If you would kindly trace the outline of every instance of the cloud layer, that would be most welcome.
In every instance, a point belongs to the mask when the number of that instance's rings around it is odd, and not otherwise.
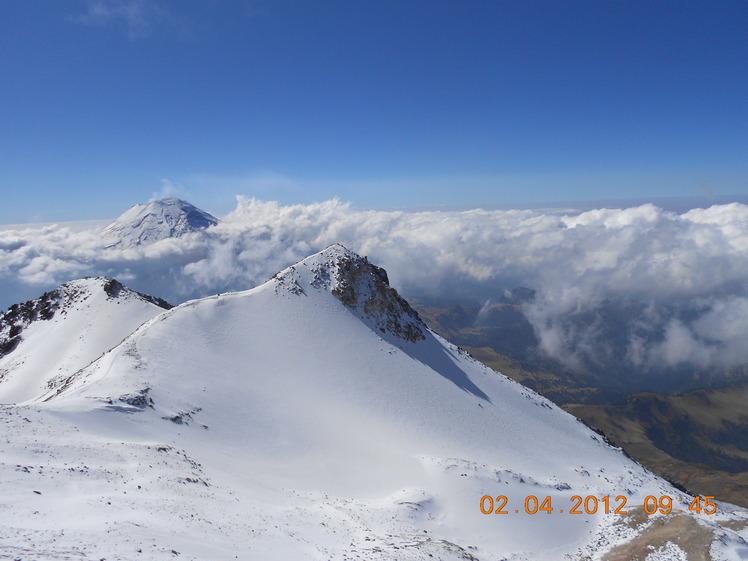
[[[615,339],[616,352],[638,368],[671,367],[687,364],[700,368],[729,368],[748,364],[748,347],[741,342],[748,329],[748,206],[735,203],[676,214],[648,205],[620,210],[600,209],[586,212],[533,210],[442,212],[359,211],[337,200],[307,205],[284,206],[239,196],[237,206],[218,226],[179,238],[127,250],[103,250],[96,231],[75,232],[59,227],[0,231],[0,275],[2,306],[33,296],[72,278],[97,274],[113,276],[135,288],[178,302],[194,297],[255,286],[279,270],[337,241],[386,268],[394,285],[405,294],[480,299],[499,297],[505,289],[526,286],[537,290],[536,297],[524,310],[536,330],[542,351],[571,364],[610,351]]]

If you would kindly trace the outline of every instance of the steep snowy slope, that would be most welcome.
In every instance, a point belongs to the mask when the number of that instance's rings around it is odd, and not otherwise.
[[[150,243],[172,237],[179,237],[191,232],[199,231],[218,223],[217,219],[208,213],[183,200],[173,197],[163,199],[145,204],[135,205],[102,230],[102,239],[106,247],[127,248]]]
[[[490,370],[430,332],[388,284],[385,272],[338,245],[283,271],[257,289],[188,302],[147,322],[115,349],[53,388],[33,405],[0,408],[0,507],[0,541],[0,553],[23,559],[218,559],[268,560],[419,559],[542,560],[601,559],[607,549],[657,526],[662,537],[675,519],[679,532],[719,559],[739,559],[748,552],[739,534],[714,523],[729,518],[736,531],[747,520],[745,512],[721,508],[719,514],[668,517],[640,512],[645,496],[689,499],[612,448],[575,419],[523,387]],[[652,545],[656,559],[684,559],[677,537]],[[570,514],[576,497],[594,497],[598,507],[587,514]],[[630,517],[604,512],[603,497],[610,497],[610,511],[621,505],[624,497]],[[550,501],[553,512],[541,511],[531,497]],[[492,503],[507,513],[482,514]]]
[[[48,391],[50,386],[59,383],[119,343],[143,322],[171,307],[165,301],[130,290],[114,279],[99,277],[68,282],[34,300],[12,306],[6,313],[0,315],[0,403],[18,403],[37,397]]]

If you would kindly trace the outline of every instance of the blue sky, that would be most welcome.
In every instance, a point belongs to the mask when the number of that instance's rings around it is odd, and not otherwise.
[[[156,195],[177,194],[218,215],[233,208],[235,193],[288,203],[307,203],[337,196],[361,209],[411,206],[507,204],[540,201],[748,194],[748,3],[742,0],[705,2],[679,1],[293,1],[35,0],[3,3],[0,9],[0,123],[0,223],[108,218]]]

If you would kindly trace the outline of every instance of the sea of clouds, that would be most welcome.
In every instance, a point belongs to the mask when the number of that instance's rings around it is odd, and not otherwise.
[[[685,363],[700,368],[730,368],[748,364],[748,346],[744,343],[748,327],[748,206],[736,203],[675,213],[648,204],[632,208],[586,211],[561,210],[361,211],[337,200],[305,205],[288,206],[238,196],[237,208],[208,230],[128,249],[105,249],[98,230],[77,231],[61,226],[0,229],[0,307],[28,299],[71,279],[95,275],[113,276],[131,287],[177,303],[196,297],[257,286],[281,269],[333,243],[339,242],[388,270],[392,285],[406,295],[472,298],[478,306],[487,296],[520,286],[536,289],[536,297],[523,308],[545,353],[573,365],[580,357],[607,352],[600,325],[588,320],[602,306],[619,303],[636,314],[621,323],[626,360],[641,368],[670,367]]]

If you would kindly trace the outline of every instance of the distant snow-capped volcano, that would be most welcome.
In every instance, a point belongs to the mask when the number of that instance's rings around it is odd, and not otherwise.
[[[0,498],[0,554],[43,561],[77,557],[114,559],[371,560],[599,560],[615,546],[644,539],[642,559],[685,559],[682,547],[697,542],[717,559],[740,559],[748,550],[741,535],[717,522],[732,519],[736,528],[748,519],[748,512],[719,504],[719,513],[645,514],[642,509],[646,497],[670,497],[681,510],[693,499],[632,461],[570,415],[528,389],[491,370],[431,332],[387,281],[386,272],[337,244],[286,269],[255,289],[190,301],[150,319],[109,352],[87,366],[49,384],[33,403],[0,407]],[[650,529],[657,541],[647,550]]]
[[[106,247],[115,248],[125,248],[148,244],[171,237],[179,237],[192,232],[203,230],[218,223],[218,219],[206,212],[185,201],[175,197],[171,197],[143,204],[135,205],[102,230],[102,238]]]

